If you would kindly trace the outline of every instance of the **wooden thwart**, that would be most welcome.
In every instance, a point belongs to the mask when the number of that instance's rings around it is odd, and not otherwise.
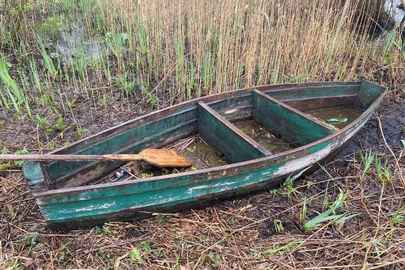
[[[237,162],[249,160],[266,156],[271,155],[271,152],[267,150],[251,138],[244,133],[230,122],[203,102],[199,102],[198,121],[200,136],[207,142],[215,147],[224,154],[228,161]]]
[[[315,118],[301,112],[287,105],[282,103],[271,97],[257,90],[253,90],[253,101],[254,107],[253,114],[255,119],[267,128],[290,143],[300,145],[304,145],[323,138],[337,131],[337,129],[332,126],[322,122]]]

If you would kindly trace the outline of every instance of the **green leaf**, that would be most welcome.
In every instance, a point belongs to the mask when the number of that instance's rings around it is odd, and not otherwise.
[[[333,203],[327,210],[321,213],[307,222],[303,226],[305,231],[311,231],[318,228],[323,223],[328,221],[332,221],[337,222],[338,220],[348,215],[344,214],[335,215],[335,211],[342,207],[347,196],[345,193],[341,192]]]
[[[58,131],[63,131],[65,129],[65,125],[64,118],[61,116],[59,116],[54,124],[54,129]]]
[[[392,224],[396,226],[399,225],[403,224],[405,221],[405,208],[401,208],[391,214],[390,215],[390,220]]]
[[[402,146],[404,149],[405,147],[405,139],[403,139],[401,140]]]
[[[325,222],[339,219],[343,217],[344,215],[345,214],[335,215],[331,215],[331,210],[330,212],[329,210],[322,213],[310,220],[304,224],[304,230],[307,231],[311,231],[316,229],[319,228],[320,225]]]
[[[132,262],[138,264],[142,264],[143,260],[142,261],[142,256],[140,250],[138,248],[134,247],[135,248],[132,248],[129,254],[129,256]]]
[[[386,55],[392,48],[395,44],[396,36],[396,31],[394,30],[395,31],[391,31],[387,34],[384,46],[384,55]]]
[[[303,241],[301,240],[295,240],[297,241],[292,241],[284,245],[277,245],[270,249],[265,250],[263,253],[263,255],[268,256],[278,255],[282,255],[286,253],[289,253],[293,251],[303,243]]]

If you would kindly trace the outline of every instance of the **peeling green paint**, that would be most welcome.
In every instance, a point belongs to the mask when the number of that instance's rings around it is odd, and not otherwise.
[[[155,182],[136,182],[125,187],[125,189],[113,187],[97,190],[93,190],[69,196],[54,197],[41,200],[41,209],[50,221],[56,221],[94,217],[98,215],[110,214],[130,208],[143,208],[161,204],[177,203],[187,201],[198,201],[200,197],[206,196],[210,194],[220,193],[237,189],[241,191],[246,186],[268,181],[281,165],[276,163],[274,165],[254,171],[245,172],[235,176],[198,180],[189,176],[183,177],[173,178],[167,181]]]
[[[261,123],[267,128],[292,144],[299,145],[304,145],[325,137],[333,133],[332,131],[292,111],[281,105],[254,92],[253,94],[254,106],[254,111],[253,113],[256,120]]]
[[[327,142],[320,143],[308,148],[308,152],[311,154],[315,153],[327,147],[331,146],[332,142],[330,141],[325,141]]]
[[[117,153],[124,148],[128,148],[127,151],[134,153],[143,149],[144,144],[152,141],[154,142],[173,136],[173,132],[184,124],[190,121],[196,120],[195,110],[193,110],[164,119],[151,123],[147,123],[141,126],[127,130],[127,131],[104,140],[96,144],[93,144],[75,153],[76,154],[96,155],[101,154]],[[58,161],[49,165],[47,169],[49,178],[51,182],[60,177],[64,176],[95,162],[68,162]],[[132,145],[132,147],[127,147]]]
[[[41,166],[39,162],[35,162],[29,161],[24,163],[23,168],[23,172],[25,177],[27,181],[30,186],[34,186],[42,184],[44,181],[44,177],[43,172]]]

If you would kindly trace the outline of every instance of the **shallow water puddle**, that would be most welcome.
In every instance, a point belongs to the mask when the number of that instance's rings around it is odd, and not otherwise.
[[[277,137],[267,129],[259,123],[250,117],[249,119],[239,120],[232,123],[241,130],[247,135],[269,151],[273,153],[277,153],[285,151],[294,148],[285,141]]]
[[[197,135],[192,142],[192,143],[187,146],[183,151],[177,151],[185,156],[188,160],[192,162],[193,166],[198,169],[213,167],[225,165],[227,164],[222,154],[217,150],[205,142]]]
[[[342,128],[349,124],[356,119],[361,115],[363,111],[359,107],[339,106],[329,107],[321,108],[313,110],[306,111],[304,112],[312,115],[321,120],[338,128]]]

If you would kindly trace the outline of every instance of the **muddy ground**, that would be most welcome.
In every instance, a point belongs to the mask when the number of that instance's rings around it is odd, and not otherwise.
[[[160,215],[142,221],[109,223],[102,226],[68,232],[51,231],[47,229],[38,209],[27,188],[18,168],[0,172],[0,268],[21,269],[91,268],[114,269],[343,269],[405,269],[405,225],[403,220],[405,195],[404,188],[399,179],[395,161],[386,147],[375,116],[339,154],[337,158],[294,184],[236,199],[217,203],[202,209],[193,209],[180,213]],[[28,121],[16,121],[7,116],[1,120],[0,142],[11,151],[25,147],[31,150],[47,149],[76,139],[73,117],[66,115],[66,131],[47,134]],[[386,140],[399,160],[399,166],[405,167],[401,142],[405,135],[405,98],[389,94],[378,112]],[[137,107],[115,105],[107,111],[92,111],[91,116],[79,112],[89,110],[90,104],[81,104],[75,116],[75,122],[87,129],[86,134],[91,134],[145,112]],[[346,197],[344,207],[338,212],[354,216],[341,224],[323,223],[313,231],[306,231],[303,226],[305,222],[325,210],[343,191]],[[382,185],[374,168],[366,175],[362,176],[362,165],[358,153],[365,150],[373,150],[388,163],[394,175],[388,184]]]

